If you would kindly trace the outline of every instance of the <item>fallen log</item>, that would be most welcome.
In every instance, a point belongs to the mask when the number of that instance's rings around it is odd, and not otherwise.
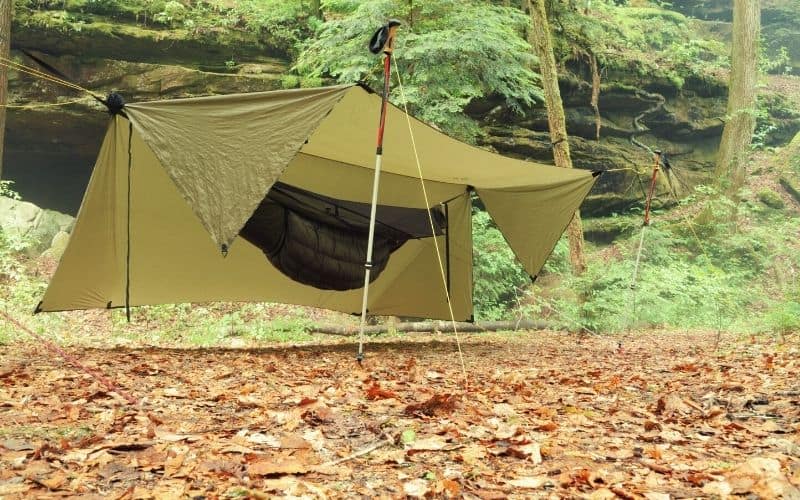
[[[546,329],[552,327],[548,322],[537,320],[519,320],[515,321],[486,321],[470,323],[466,322],[456,322],[456,326],[459,332],[476,332],[509,331],[539,329]],[[401,332],[437,332],[448,333],[453,332],[453,323],[449,321],[422,321],[418,322],[406,322],[391,324],[365,326],[365,335],[377,335],[382,333]],[[359,326],[323,325],[318,325],[311,328],[310,332],[330,335],[347,336],[357,335],[359,331]]]

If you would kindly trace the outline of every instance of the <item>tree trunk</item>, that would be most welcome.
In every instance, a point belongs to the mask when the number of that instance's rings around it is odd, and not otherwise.
[[[758,46],[760,34],[760,6],[758,0],[734,0],[731,68],[727,109],[727,117],[719,150],[715,174],[720,183],[728,187],[730,193],[734,193],[743,186],[745,178],[745,161],[755,127],[756,89],[758,74]]]
[[[549,25],[545,11],[544,0],[528,0],[528,7],[531,17],[531,31],[530,40],[540,61],[540,69],[548,117],[549,132],[553,148],[555,163],[557,167],[572,168],[572,164],[564,113],[563,105],[558,84],[558,78]],[[568,228],[568,233],[570,252],[570,259],[573,271],[577,274],[583,273],[586,268],[583,246],[584,242],[580,214],[577,209]]]
[[[318,19],[323,20],[323,14],[321,6],[321,0],[311,0],[310,7],[310,12],[311,16],[315,17]]]
[[[0,56],[6,60],[9,59],[10,51],[10,40],[11,18],[13,6],[13,0],[0,0]],[[3,165],[4,142],[6,118],[6,111],[8,83],[8,68],[5,66],[0,66],[0,179],[2,179]]]
[[[549,328],[553,326],[544,321],[528,320],[521,320],[517,321],[492,321],[471,323],[457,322],[458,331],[463,333],[470,332],[505,331],[530,330],[539,330]],[[419,322],[407,322],[382,325],[366,326],[364,332],[368,335],[377,335],[382,333],[403,332],[440,332],[444,333],[453,332],[453,323],[449,321],[423,321]],[[350,327],[338,325],[320,325],[309,329],[313,333],[343,336],[355,336],[360,332],[357,326]]]

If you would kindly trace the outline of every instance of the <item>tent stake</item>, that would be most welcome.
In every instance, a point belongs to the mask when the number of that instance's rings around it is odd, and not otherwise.
[[[364,358],[364,332],[366,321],[371,271],[373,265],[372,260],[377,204],[379,189],[379,182],[382,162],[383,142],[389,93],[390,89],[391,63],[395,33],[400,23],[395,20],[390,20],[387,24],[379,29],[373,36],[370,42],[370,50],[374,53],[384,52],[384,84],[379,125],[377,137],[376,159],[372,193],[370,218],[365,267],[365,275],[358,348],[357,360],[360,364]]]

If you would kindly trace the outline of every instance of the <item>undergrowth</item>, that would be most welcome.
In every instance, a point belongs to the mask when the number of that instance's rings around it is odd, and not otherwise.
[[[613,332],[651,328],[699,328],[750,333],[768,332],[785,334],[800,329],[798,269],[800,265],[797,236],[800,232],[800,216],[775,209],[757,201],[757,196],[745,192],[738,206],[709,187],[701,186],[673,213],[655,214],[652,225],[645,229],[640,264],[635,274],[636,260],[642,229],[590,253],[588,270],[582,277],[563,272],[556,281],[545,279],[531,289],[526,304],[517,311],[520,316],[546,317],[562,328],[600,332]]]
[[[795,207],[763,203],[761,193],[742,191],[737,205],[710,187],[698,186],[693,194],[683,200],[675,209],[656,213],[645,231],[638,271],[634,274],[642,227],[625,233],[608,246],[587,246],[588,271],[580,277],[570,273],[566,238],[558,243],[534,286],[486,212],[474,211],[474,296],[476,320],[489,320],[519,318],[546,319],[560,328],[606,333],[657,328],[707,329],[745,333],[770,333],[784,336],[800,330],[800,217]],[[0,307],[46,336],[65,344],[78,343],[219,346],[241,346],[265,342],[299,342],[317,339],[310,332],[316,323],[356,322],[344,315],[288,305],[270,304],[181,304],[133,308],[131,324],[126,322],[124,310],[30,315],[31,310],[41,297],[54,264],[25,257],[26,238],[0,230]],[[22,333],[0,321],[0,344],[27,339]],[[12,194],[4,183],[0,194]],[[635,208],[627,217],[637,217]]]

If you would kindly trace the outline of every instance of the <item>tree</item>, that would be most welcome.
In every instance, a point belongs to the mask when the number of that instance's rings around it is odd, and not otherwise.
[[[715,173],[720,182],[727,184],[733,194],[743,185],[745,177],[745,156],[751,142],[756,123],[755,113],[756,99],[756,86],[758,74],[758,44],[760,36],[760,2],[756,0],[734,0],[731,63],[727,117],[720,145]]]
[[[504,98],[506,106],[520,113],[542,97],[536,75],[531,69],[534,60],[524,34],[528,18],[519,10],[472,0],[427,0],[423,2],[410,2],[406,0],[328,0],[324,3],[328,20],[319,25],[316,35],[305,43],[294,68],[304,79],[332,78],[343,84],[364,80],[375,88],[381,87],[380,61],[366,50],[365,37],[388,18],[397,18],[403,21],[394,57],[402,77],[408,103],[415,116],[440,127],[450,134],[469,141],[479,132],[477,123],[462,112],[471,101],[490,95]],[[393,92],[393,98],[399,99],[399,92]]]
[[[527,0],[531,18],[531,30],[530,34],[531,44],[534,48],[539,59],[541,77],[548,117],[548,125],[556,166],[566,168],[572,168],[569,143],[566,128],[564,111],[558,84],[558,78],[550,31],[544,4],[544,0]],[[570,250],[570,259],[573,270],[577,275],[585,272],[586,264],[583,249],[583,235],[580,214],[577,209],[568,228],[568,234]]]
[[[10,53],[10,41],[11,19],[13,4],[13,0],[0,0],[0,57],[8,60]],[[2,179],[6,111],[8,83],[8,67],[4,65],[0,67],[0,179]]]
[[[310,12],[311,16],[315,17],[320,20],[323,20],[323,12],[321,6],[321,0],[311,0],[310,7]]]

